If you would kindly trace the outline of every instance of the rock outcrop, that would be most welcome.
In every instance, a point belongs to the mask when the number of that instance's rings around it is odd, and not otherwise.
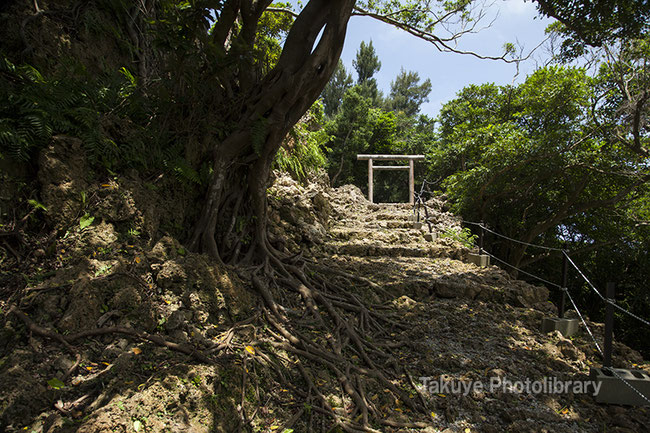
[[[414,208],[407,204],[376,204],[368,202],[358,187],[350,185],[332,189],[323,181],[302,185],[286,175],[276,174],[275,183],[269,191],[273,239],[287,245],[290,251],[300,250],[324,263],[328,263],[362,273],[395,295],[407,295],[420,299],[431,296],[442,298],[474,299],[548,310],[554,308],[548,301],[548,289],[511,278],[506,272],[495,266],[480,268],[464,262],[475,247],[462,236],[461,219],[445,210],[449,207],[438,197],[427,202],[431,232],[436,234],[436,240],[427,240],[429,224],[413,225]]]

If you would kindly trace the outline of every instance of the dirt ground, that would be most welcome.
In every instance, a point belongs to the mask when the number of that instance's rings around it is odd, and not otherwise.
[[[170,205],[173,200],[135,178],[117,177],[98,182],[81,179],[74,170],[56,171],[59,162],[83,171],[83,160],[74,159],[74,143],[65,142],[43,157],[41,178],[55,231],[46,236],[4,240],[0,265],[0,430],[8,432],[279,432],[344,431],[323,408],[328,406],[336,417],[362,417],[336,371],[288,346],[268,320],[261,295],[252,287],[246,271],[216,264],[205,257],[188,251],[164,229],[166,223],[183,220],[182,210]],[[423,383],[488,383],[496,378],[511,382],[546,379],[588,381],[589,368],[602,363],[584,328],[572,338],[539,332],[542,317],[556,313],[546,288],[515,280],[496,266],[481,268],[465,262],[472,248],[460,234],[459,219],[445,211],[444,202],[431,201],[437,240],[425,240],[426,228],[415,228],[409,220],[412,210],[404,205],[370,205],[357,188],[349,186],[331,190],[323,180],[302,186],[286,176],[278,175],[269,193],[272,240],[279,249],[299,253],[313,275],[344,289],[338,293],[324,293],[330,304],[348,310],[347,325],[356,327],[373,359],[352,348],[344,351],[362,398],[376,416],[365,431],[404,432],[650,432],[650,408],[597,404],[590,393],[518,393],[505,388],[459,392],[447,388],[437,391]],[[296,308],[298,296],[279,281],[271,288],[284,316],[317,345],[327,347],[330,340],[307,309]],[[614,364],[650,372],[650,364],[627,346],[615,344]],[[381,364],[388,380],[381,381],[366,364]],[[603,325],[587,321],[598,340],[602,338]],[[156,212],[166,201],[170,212],[164,219]]]

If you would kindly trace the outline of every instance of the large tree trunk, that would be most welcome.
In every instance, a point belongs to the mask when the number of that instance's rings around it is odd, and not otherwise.
[[[216,258],[233,262],[244,259],[259,262],[270,254],[272,249],[267,238],[266,215],[266,190],[272,161],[289,129],[301,118],[317,98],[337,66],[354,0],[311,0],[296,19],[288,36],[278,63],[274,69],[247,93],[234,131],[214,148],[213,157],[214,172],[207,192],[200,219],[196,225],[190,244],[190,248],[207,253]],[[322,36],[315,46],[322,29]]]

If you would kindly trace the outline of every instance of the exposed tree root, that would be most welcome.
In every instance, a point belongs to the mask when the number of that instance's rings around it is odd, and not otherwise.
[[[188,345],[183,345],[166,340],[160,336],[146,333],[131,328],[121,327],[109,327],[92,329],[69,335],[61,335],[47,329],[35,323],[23,312],[15,306],[12,306],[9,312],[15,315],[22,320],[29,330],[31,332],[42,337],[51,339],[60,343],[73,354],[78,356],[78,352],[72,345],[75,341],[93,336],[116,334],[122,334],[131,336],[143,340],[149,341],[162,347],[188,355],[194,358],[198,361],[208,364],[214,364],[215,361],[196,348]]]
[[[42,337],[51,339],[60,343],[70,352],[75,355],[77,354],[77,350],[73,347],[65,336],[56,333],[38,325],[32,321],[29,317],[16,306],[12,306],[9,311],[9,314],[13,314],[23,321],[29,331],[34,334],[38,335]]]
[[[245,355],[241,383],[241,402],[237,410],[240,421],[238,430],[249,431],[257,412],[245,398],[247,390],[254,386],[259,400],[259,378],[249,370],[258,364],[274,373],[270,375],[282,388],[291,389],[294,396],[303,399],[303,408],[292,415],[289,426],[299,423],[325,431],[337,428],[347,432],[377,432],[378,426],[398,428],[419,428],[427,424],[405,422],[390,418],[385,407],[403,407],[418,418],[427,412],[426,397],[420,393],[408,371],[400,364],[393,350],[410,343],[394,339],[395,332],[408,327],[386,307],[366,301],[344,286],[337,284],[341,279],[329,279],[325,273],[317,273],[304,262],[288,259],[280,260],[269,247],[264,265],[241,272],[259,294],[263,304],[258,314],[231,326],[216,345],[202,351],[192,345],[175,343],[160,336],[125,327],[115,326],[89,329],[68,335],[62,335],[36,323],[15,305],[9,311],[22,321],[31,333],[55,341],[77,357],[77,362],[63,379],[67,380],[78,364],[80,357],[74,345],[81,340],[101,335],[122,334],[182,353],[203,364],[215,364],[223,354],[242,350],[247,343],[257,348],[250,360]],[[347,281],[353,279],[373,287],[371,283],[342,272],[329,270],[328,275],[335,274]],[[343,403],[333,407],[329,400],[333,394]],[[254,339],[243,343],[245,333],[249,336],[252,328]],[[384,402],[382,408],[376,401],[378,393]],[[323,377],[334,379],[328,382]]]
[[[386,418],[367,396],[367,384],[390,394],[395,405],[403,404],[414,413],[424,414],[427,407],[426,399],[418,390],[412,378],[404,368],[400,366],[390,349],[408,344],[406,342],[378,341],[381,337],[406,326],[391,318],[388,311],[378,312],[381,306],[372,306],[341,286],[315,273],[308,267],[282,262],[272,256],[268,260],[276,266],[264,267],[267,273],[250,275],[253,286],[263,300],[266,319],[275,332],[269,333],[276,338],[259,340],[255,344],[289,354],[293,360],[284,363],[290,368],[297,368],[304,385],[303,389],[293,386],[294,391],[307,400],[316,402],[315,411],[330,418],[334,425],[347,432],[377,432],[373,425],[381,425],[399,428],[424,428],[426,423],[408,423]],[[337,387],[348,403],[343,408],[333,408],[327,401],[325,387],[316,380],[313,371],[326,370],[337,382]],[[374,283],[340,271],[328,269],[326,273],[363,282],[373,287]],[[266,356],[261,358],[264,364],[272,364],[277,371],[283,368]],[[284,371],[280,376],[282,382],[287,382],[286,377],[294,373]],[[415,400],[403,388],[415,388]],[[288,317],[300,312],[302,320]],[[320,271],[326,271],[320,266],[313,266]],[[277,299],[282,298],[282,305]]]

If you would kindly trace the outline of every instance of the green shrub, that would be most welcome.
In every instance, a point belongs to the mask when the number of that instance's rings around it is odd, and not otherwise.
[[[476,245],[476,241],[478,238],[478,236],[473,234],[469,228],[459,229],[455,229],[451,228],[446,230],[441,234],[441,238],[449,238],[454,240],[462,244],[468,248],[472,248]]]
[[[315,103],[302,120],[292,128],[275,158],[274,167],[283,171],[287,172],[297,180],[303,180],[310,175],[325,167],[327,162],[327,158],[324,152],[326,150],[325,143],[329,142],[331,138],[323,129],[318,126],[322,123],[323,113],[323,109],[321,101]]]

